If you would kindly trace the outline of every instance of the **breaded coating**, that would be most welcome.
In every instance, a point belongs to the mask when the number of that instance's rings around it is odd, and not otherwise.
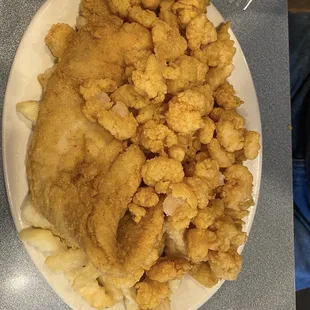
[[[151,279],[162,283],[170,281],[181,278],[185,274],[189,271],[192,267],[188,260],[184,258],[180,257],[161,257],[156,263],[156,264],[151,267],[151,269],[146,272],[147,276]]]
[[[213,192],[211,188],[209,188],[209,184],[208,184],[207,180],[201,179],[195,176],[191,177],[185,178],[185,183],[189,185],[195,194],[197,198],[198,202],[198,208],[202,209],[206,207],[208,205],[209,201],[209,200],[213,198]]]
[[[197,49],[194,53],[195,57],[202,61],[206,62],[209,66],[214,67],[222,68],[232,64],[233,58],[236,52],[236,48],[234,46],[234,42],[230,39],[230,35],[228,31],[230,26],[229,22],[222,24],[219,28],[217,37],[217,41],[214,42],[208,45],[201,50]]]
[[[221,120],[224,121],[229,121],[233,122],[235,128],[238,129],[243,129],[245,124],[245,120],[244,117],[239,114],[234,110],[226,110],[222,108],[214,108],[210,114],[210,118],[214,121],[217,122]]]
[[[165,149],[177,144],[178,140],[176,134],[172,131],[165,125],[159,124],[155,121],[149,121],[142,126],[140,137],[141,144],[147,149],[154,153],[165,154]]]
[[[187,90],[179,94],[172,99],[169,103],[169,109],[166,115],[166,119],[168,124],[174,131],[179,132],[184,134],[193,132],[203,127],[203,121],[202,117],[208,113],[212,109],[211,104],[213,107],[213,100],[212,96],[208,98],[203,92],[198,91],[198,87],[193,90]]]
[[[181,28],[185,28],[192,19],[199,15],[203,13],[206,13],[206,6],[209,5],[209,0],[178,0],[173,4],[172,9],[173,13],[177,15],[178,19],[178,22]]]
[[[137,70],[132,73],[132,80],[137,91],[142,95],[147,95],[151,99],[157,98],[159,102],[163,101],[164,97],[167,92],[167,86],[164,78],[162,74],[164,65],[163,62],[157,59],[154,54],[149,56],[147,61],[145,70]]]
[[[234,69],[234,65],[232,64],[231,64],[224,67],[214,67],[210,68],[206,76],[206,78],[205,80],[207,84],[209,84],[213,91],[214,90],[215,90],[224,83],[229,76],[230,76]]]
[[[154,120],[154,121],[163,123],[165,118],[164,113],[167,109],[167,104],[158,103],[156,104],[151,104],[139,110],[139,112],[137,116],[136,117],[137,122],[140,124],[144,124],[149,121]]]
[[[124,60],[127,67],[128,68],[132,68],[138,69],[143,71],[145,70],[147,61],[150,55],[152,55],[152,51],[148,49],[143,49],[138,51],[132,50],[128,51],[124,56]]]
[[[246,202],[252,198],[253,177],[251,173],[248,168],[239,164],[235,164],[227,168],[224,173],[225,178],[225,182],[224,186],[220,188],[221,197],[226,207],[232,209],[239,210],[239,205]]]
[[[128,11],[131,6],[131,0],[107,0],[108,5],[110,9],[114,14],[118,14],[121,17],[127,17],[128,15]]]
[[[61,58],[65,51],[70,41],[73,37],[75,32],[73,28],[66,24],[60,23],[52,26],[48,33],[48,34],[45,39],[45,42],[48,47],[51,51],[54,57]]]
[[[186,55],[182,55],[178,60],[173,63],[180,70],[180,74],[177,79],[169,80],[167,82],[168,89],[168,93],[175,95],[176,94],[187,89],[189,89],[197,85],[202,85],[205,80],[205,76],[208,70],[208,66],[197,59]]]
[[[159,5],[161,1],[162,0],[141,0],[144,7],[151,10],[156,10]]]
[[[129,204],[128,208],[133,217],[134,222],[139,223],[141,220],[146,214],[146,210],[138,205],[134,203],[130,203],[132,204]]]
[[[194,229],[189,229],[186,234],[187,247],[188,251],[188,256],[191,261],[196,264],[204,261],[208,260],[208,257],[209,249],[213,249],[216,245],[217,241],[217,237],[215,233],[209,230],[200,229],[196,228],[192,228]]]
[[[231,166],[235,161],[235,157],[234,153],[227,152],[221,145],[217,139],[213,138],[207,146],[209,154],[218,164],[220,168],[225,168]]]
[[[136,300],[138,304],[141,309],[152,309],[160,305],[162,301],[169,297],[171,292],[169,286],[165,283],[161,283],[147,278],[144,280],[136,284],[137,293]]]
[[[217,284],[219,280],[215,274],[212,271],[208,262],[205,262],[194,266],[190,273],[193,278],[201,284],[208,288],[211,288]]]
[[[155,193],[154,188],[150,187],[141,187],[143,188],[139,188],[135,195],[134,194],[133,201],[134,203],[140,206],[147,208],[153,207],[158,204],[159,200],[159,198],[157,194]]]
[[[135,136],[137,128],[137,123],[132,113],[130,113],[127,107],[121,102],[116,103],[110,110],[106,110],[104,106],[98,102],[94,101],[87,101],[83,109],[83,113],[87,118],[89,120],[93,122],[96,121],[118,139],[121,140],[125,140],[131,137]]]
[[[144,10],[140,7],[139,6],[135,6],[130,8],[129,8],[128,12],[129,12],[128,16],[130,21],[136,22],[142,25],[147,28],[151,28],[153,26],[152,25],[156,19],[156,14],[152,11],[148,10]]]
[[[129,108],[141,109],[149,105],[149,100],[147,96],[143,96],[136,92],[133,86],[129,84],[125,84],[114,91],[110,96],[114,103],[116,103],[120,102],[124,104]]]
[[[188,45],[191,50],[198,50],[203,45],[207,45],[217,40],[217,34],[216,30],[214,26],[208,19],[205,14],[201,14],[191,20],[188,25],[186,29],[186,37],[188,41]],[[209,62],[208,65],[210,65]]]
[[[220,279],[227,280],[235,280],[237,277],[241,269],[242,259],[242,258],[237,252],[233,251],[234,252],[226,252],[228,253],[220,252],[213,252],[209,254],[209,262],[211,270],[214,274],[214,275]]]
[[[232,85],[227,81],[217,89],[214,95],[215,95],[215,102],[221,107],[225,109],[235,109],[239,107],[243,102],[240,98],[235,95],[236,93]]]
[[[240,150],[244,147],[244,140],[243,131],[244,130],[235,128],[234,123],[230,121],[225,121],[221,120],[215,124],[216,126],[216,137],[217,139],[227,152],[234,152]]]
[[[177,160],[181,162],[183,161],[185,156],[185,152],[183,148],[177,145],[173,145],[175,146],[171,146],[168,150],[169,159],[170,158]]]
[[[207,207],[198,211],[197,215],[192,221],[195,226],[200,229],[206,229],[212,225],[216,219],[224,215],[224,204],[221,200],[217,199],[213,199],[215,200],[211,200]]]
[[[244,141],[244,149],[243,149],[245,157],[248,159],[253,160],[257,157],[260,149],[261,149],[260,142],[260,137],[259,133],[252,131],[246,131]]]
[[[218,164],[214,159],[208,158],[196,163],[194,175],[201,179],[205,180],[209,186],[207,186],[211,189],[214,189],[220,185],[220,179],[221,177],[220,168]]]
[[[185,53],[184,52],[187,48],[187,44],[186,40],[182,37],[177,28],[171,26],[165,22],[160,20],[156,20],[153,24],[152,33],[155,54],[158,58],[168,60],[166,61],[171,61],[175,60]]]
[[[147,161],[142,168],[142,172],[141,170],[143,180],[147,185],[151,186],[155,186],[156,193],[158,188],[167,190],[171,182],[172,183],[179,183],[183,181],[184,175],[183,168],[180,162],[173,159],[170,159],[166,157],[159,156]]]
[[[216,127],[214,123],[211,118],[207,117],[203,117],[204,127],[199,130],[199,139],[201,143],[206,144],[210,143],[210,142],[214,136],[214,134]]]

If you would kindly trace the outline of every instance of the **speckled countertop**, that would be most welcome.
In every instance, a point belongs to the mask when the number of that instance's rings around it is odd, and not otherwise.
[[[214,3],[224,16],[233,21],[233,30],[242,46],[252,73],[260,105],[263,126],[264,146],[263,175],[258,210],[250,236],[244,252],[244,268],[238,280],[232,283],[226,282],[217,294],[205,305],[200,309],[217,310],[294,310],[295,306],[293,253],[293,215],[292,202],[290,133],[288,127],[290,123],[288,61],[287,0],[256,0],[245,13],[241,7],[230,4],[228,0],[215,0]],[[3,174],[0,173],[0,310],[7,310],[63,310],[68,309],[49,287],[32,263],[16,234],[6,197]],[[44,0],[0,0],[0,99],[2,104],[10,67],[19,42],[28,24]]]

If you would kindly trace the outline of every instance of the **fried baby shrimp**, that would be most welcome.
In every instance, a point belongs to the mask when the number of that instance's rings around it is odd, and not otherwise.
[[[156,14],[152,11],[148,10],[144,10],[139,6],[133,6],[128,9],[128,15],[129,21],[136,22],[142,25],[147,28],[151,28],[153,26],[152,25],[156,19]]]
[[[234,153],[227,152],[220,144],[218,140],[214,138],[213,138],[207,146],[209,154],[218,164],[220,168],[225,168],[230,166],[234,163],[235,159],[235,157]]]
[[[177,15],[178,19],[178,22],[181,28],[186,28],[186,27],[192,19],[201,14],[206,12],[206,6],[209,5],[210,1],[208,0],[178,0],[172,5],[172,9],[173,13]]]
[[[169,105],[169,109],[166,115],[166,119],[168,124],[170,128],[177,132],[185,134],[193,132],[203,127],[203,121],[202,117],[208,113],[212,104],[213,107],[213,98],[209,97],[204,90],[208,89],[208,86],[204,87],[196,88],[192,90],[187,90],[183,92],[178,94],[170,100]]]
[[[188,260],[184,258],[180,257],[161,257],[156,263],[156,264],[151,267],[151,269],[146,272],[147,276],[151,279],[162,283],[174,280],[179,279],[190,270],[191,270],[192,266]]]
[[[87,101],[83,109],[83,114],[92,122],[97,122],[119,140],[125,140],[131,137],[135,136],[137,128],[137,123],[133,115],[129,111],[127,107],[121,102],[119,102],[113,106],[110,110],[106,110],[103,105],[95,101]]]
[[[150,186],[154,186],[157,193],[165,193],[168,189],[169,185],[172,183],[179,183],[183,181],[184,175],[183,168],[180,162],[176,160],[165,157],[160,156],[154,158],[147,161],[142,168],[141,172],[144,183]]]
[[[159,18],[164,21],[168,24],[173,27],[178,27],[178,19],[176,15],[172,12],[172,7],[175,2],[175,0],[162,0],[160,3],[160,7]]]
[[[217,237],[215,233],[209,230],[194,228],[192,229],[188,229],[186,235],[186,241],[188,253],[188,256],[191,261],[196,264],[208,260],[209,250],[215,248],[217,243]]]
[[[209,262],[211,270],[214,274],[214,275],[220,279],[227,280],[235,280],[240,272],[241,270],[242,261],[242,257],[235,251],[225,252],[210,252],[209,255]]]
[[[143,146],[147,149],[154,153],[158,153],[164,156],[165,152],[165,149],[177,144],[178,140],[176,134],[172,131],[166,126],[151,120],[142,126],[142,129],[140,135],[140,141]]]
[[[194,266],[190,272],[190,275],[197,281],[201,284],[208,288],[211,288],[217,284],[219,280],[217,276],[213,273],[208,262],[203,262],[205,263],[198,264]]]
[[[190,223],[191,219],[195,217],[197,213],[197,206],[198,202],[196,196],[192,190],[187,184],[183,183],[179,183],[177,184],[172,184],[169,189],[170,193],[166,198],[163,205],[164,209],[164,212],[168,215],[167,222],[172,229],[181,230],[188,227]]]
[[[198,212],[196,216],[192,221],[192,222],[197,228],[202,229],[206,229],[212,225],[216,219],[224,215],[224,203],[219,199],[214,199],[209,202],[208,206],[200,210],[198,210]]]
[[[196,163],[194,175],[201,179],[203,179],[207,182],[209,189],[213,189],[220,185],[220,181],[221,175],[218,163],[214,160],[209,158],[202,161]]]
[[[163,71],[163,66],[164,66],[163,62],[156,58],[154,54],[152,54],[147,58],[146,66],[145,70],[137,70],[133,71],[132,76],[132,80],[136,91],[143,96],[146,95],[151,99],[157,98],[159,101],[163,101],[164,97],[167,92],[167,87],[162,73]]]
[[[165,118],[164,114],[167,110],[168,109],[168,105],[164,103],[158,103],[156,104],[150,104],[143,108],[142,108],[138,111],[138,115],[136,117],[137,122],[140,124],[144,124],[148,122],[153,120],[159,123],[163,123],[165,122]]]
[[[233,122],[231,121],[225,121],[221,120],[215,124],[216,126],[216,137],[217,139],[227,152],[234,152],[240,150],[244,147],[244,141],[243,130],[241,129],[236,129]]]
[[[246,202],[252,198],[253,177],[251,173],[248,168],[239,164],[235,164],[227,168],[224,173],[225,179],[225,183],[220,189],[220,195],[225,205],[225,207],[236,210],[239,210],[239,205]]]
[[[168,154],[169,158],[171,158],[181,162],[184,160],[185,156],[185,152],[183,148],[177,145],[174,145],[168,149]]]
[[[198,49],[194,52],[194,56],[200,60],[207,63],[209,66],[214,67],[222,68],[232,64],[233,58],[236,52],[236,48],[234,46],[234,41],[230,40],[230,36],[229,32],[230,23],[229,22],[222,24],[219,28],[217,36],[217,40],[203,48],[202,50]]]
[[[147,208],[153,207],[157,205],[159,201],[159,198],[157,194],[155,193],[154,188],[150,187],[143,187],[139,188],[135,195],[134,194],[133,201],[134,203],[140,206]]]
[[[188,45],[191,50],[198,50],[203,45],[207,45],[217,40],[217,34],[216,30],[214,26],[208,19],[205,14],[201,14],[191,20],[188,25],[186,29],[186,37],[188,41]]]
[[[162,283],[147,278],[140,282],[135,285],[137,291],[136,296],[136,301],[141,309],[151,309],[155,308],[161,304],[164,300],[170,296],[171,292],[168,284],[166,283]]]
[[[244,154],[247,159],[254,160],[258,155],[260,148],[261,148],[260,143],[260,134],[254,131],[246,131],[244,141],[244,149],[243,147]]]
[[[153,24],[152,33],[152,37],[154,45],[154,51],[156,56],[160,59],[164,59],[168,61],[171,61],[175,60],[185,53],[184,52],[187,48],[187,43],[185,39],[180,35],[178,28],[171,26],[165,22],[160,20],[156,20]]]
[[[210,118],[215,122],[217,122],[221,120],[224,121],[231,121],[236,129],[243,129],[245,124],[245,120],[244,117],[239,114],[234,110],[226,110],[222,108],[214,108],[210,114]]]
[[[191,177],[189,177],[185,178],[184,182],[192,189],[198,201],[198,208],[201,209],[205,208],[208,204],[210,199],[212,199],[214,195],[212,190],[209,186],[207,180],[201,179],[195,176]]]
[[[231,64],[224,67],[211,67],[207,73],[206,78],[205,80],[207,84],[209,84],[212,90],[216,90],[219,86],[221,86],[232,73],[234,69],[234,65],[232,64]]]
[[[226,252],[231,248],[236,248],[236,249],[241,245],[245,243],[246,239],[246,234],[238,229],[235,224],[233,220],[229,217],[226,221],[224,218],[217,221],[212,225],[216,229],[215,233],[217,237],[217,243],[215,248],[212,249],[217,250],[222,252]]]
[[[217,89],[214,94],[215,96],[215,102],[221,107],[225,109],[235,109],[239,107],[240,105],[244,103],[239,97],[235,95],[236,93],[232,85],[227,81]]]
[[[216,127],[213,121],[210,117],[203,117],[204,127],[199,130],[199,139],[202,144],[209,144],[212,139],[213,138]]]
[[[180,92],[193,87],[194,86],[201,84],[205,81],[205,76],[208,70],[208,66],[197,59],[193,57],[185,55],[183,55],[173,63],[180,71],[180,75],[177,79],[169,80],[167,82],[168,89],[168,93],[175,95]]]
[[[150,55],[152,55],[152,51],[147,49],[142,49],[144,50],[134,51],[136,50],[131,50],[125,53],[125,55],[124,60],[127,67],[128,68],[134,67],[135,69],[144,71],[146,67],[147,61]]]
[[[114,103],[121,102],[125,104],[127,108],[133,108],[138,110],[143,108],[150,104],[149,100],[147,96],[143,96],[136,92],[133,85],[127,84],[124,85],[118,88],[111,94],[111,98]]]

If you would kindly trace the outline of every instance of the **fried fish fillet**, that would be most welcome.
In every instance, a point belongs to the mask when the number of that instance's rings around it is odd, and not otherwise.
[[[27,159],[27,171],[32,199],[37,210],[52,223],[56,232],[72,247],[83,247],[88,258],[103,273],[110,277],[121,287],[132,286],[142,275],[145,267],[152,265],[157,259],[163,227],[163,213],[161,204],[153,208],[139,224],[129,222],[125,217],[127,206],[141,183],[141,168],[145,161],[144,153],[136,146],[131,146],[124,151],[125,145],[111,136],[103,127],[86,119],[82,112],[83,99],[79,91],[81,85],[89,80],[109,78],[121,86],[124,69],[124,54],[129,51],[147,50],[152,48],[151,31],[136,23],[125,23],[117,17],[111,14],[104,0],[83,0],[80,9],[88,21],[88,25],[76,31],[60,24],[54,26],[47,37],[46,41],[51,50],[58,58],[58,62],[45,88],[33,137]],[[147,238],[143,237],[145,225],[148,229]]]

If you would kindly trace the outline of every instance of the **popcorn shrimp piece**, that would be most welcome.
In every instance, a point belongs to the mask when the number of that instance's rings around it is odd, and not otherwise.
[[[210,142],[212,139],[213,138],[216,127],[214,123],[211,118],[207,117],[204,117],[203,119],[204,123],[204,127],[199,130],[199,139],[201,143],[206,144],[210,143]]]
[[[111,94],[111,99],[112,99],[114,103],[121,102],[125,104],[128,108],[132,108],[139,109],[143,108],[150,104],[149,99],[145,96],[143,96],[136,92],[133,86],[129,84],[125,84],[114,91],[115,92]]]
[[[220,121],[216,123],[216,137],[217,139],[225,150],[229,152],[234,152],[242,149],[244,145],[244,143],[243,130],[239,129],[236,129],[232,121],[224,121],[220,120]]]
[[[235,128],[238,129],[243,129],[245,122],[245,121],[244,117],[239,114],[234,110],[226,110],[222,108],[214,108],[210,114],[210,118],[214,121],[217,122],[221,120],[225,121],[229,121],[233,122]]]
[[[234,65],[232,64],[231,64],[224,67],[214,67],[210,68],[206,76],[206,83],[209,84],[213,91],[214,90],[215,90],[224,83],[229,76],[230,76],[234,69]]]
[[[225,179],[225,183],[220,189],[220,194],[223,201],[225,205],[225,207],[236,210],[239,210],[239,205],[246,202],[252,198],[253,177],[251,173],[248,168],[239,164],[235,164],[227,168],[224,173]]]
[[[207,146],[210,155],[218,164],[220,168],[225,168],[230,166],[234,163],[235,159],[235,157],[234,153],[227,152],[220,144],[218,140],[214,138],[213,138]]]
[[[170,61],[176,60],[178,58],[183,55],[187,47],[187,42],[180,34],[177,27],[172,27],[164,21],[158,20],[153,23],[152,36],[154,44],[154,49],[155,53],[158,58],[163,59]]]
[[[178,143],[177,135],[172,131],[165,125],[159,124],[154,121],[150,121],[143,125],[140,137],[141,144],[147,149],[154,153],[165,154],[165,148],[169,148]]]
[[[149,56],[147,61],[145,70],[137,70],[132,73],[132,80],[137,91],[142,95],[147,95],[150,99],[159,98],[162,102],[167,91],[167,87],[164,78],[162,74],[163,68],[163,63],[156,58],[154,54]]]
[[[209,230],[195,228],[193,229],[189,229],[186,234],[186,237],[188,253],[189,259],[194,263],[199,263],[208,260],[208,257],[209,249],[212,248],[214,243],[216,243],[217,237],[215,233]]]
[[[205,262],[194,266],[190,273],[193,278],[201,284],[208,288],[211,288],[217,284],[219,280],[215,274],[212,271],[208,262]]]
[[[254,160],[258,155],[260,148],[261,148],[260,143],[260,134],[254,131],[246,131],[244,143],[244,154],[247,159]]]
[[[142,25],[147,28],[151,28],[153,26],[152,25],[156,19],[156,14],[152,11],[148,10],[144,10],[139,6],[135,6],[128,9],[129,13],[128,16],[130,21],[136,22]]]
[[[216,30],[214,26],[208,19],[205,14],[201,14],[191,20],[188,25],[186,29],[186,37],[188,40],[188,45],[190,49],[194,50],[198,50],[201,46],[202,45],[208,45],[208,44],[216,41],[217,39],[217,34]]]
[[[233,252],[226,252],[228,253],[220,252],[211,252],[209,255],[209,262],[211,270],[214,274],[217,277],[224,280],[235,280],[240,272],[242,263],[242,257],[235,251],[231,251]]]
[[[190,263],[187,259],[180,257],[161,257],[156,263],[156,264],[151,267],[151,269],[146,272],[147,276],[151,279],[162,283],[170,281],[181,278],[185,274],[189,271],[192,267]]]
[[[168,284],[152,280],[148,278],[147,278],[140,282],[135,285],[135,286],[137,290],[136,301],[142,310],[147,309],[151,309],[155,308],[161,304],[164,300],[170,296],[171,292]]]
[[[157,194],[155,193],[154,188],[150,187],[143,187],[139,188],[135,195],[134,194],[133,201],[134,203],[143,207],[148,208],[153,207],[157,205],[159,201],[159,198]]]
[[[219,106],[224,108],[225,109],[234,109],[239,107],[243,102],[240,98],[235,95],[235,91],[233,87],[230,83],[226,81],[226,82],[217,89],[215,93],[215,101]]]
[[[185,55],[182,55],[179,59],[174,62],[174,64],[180,70],[180,74],[178,78],[173,80],[168,80],[167,83],[168,89],[168,93],[172,94],[176,94],[187,89],[189,89],[197,85],[202,84],[205,80],[205,76],[208,70],[208,66],[197,59],[193,57]]]
[[[183,168],[180,162],[173,159],[170,159],[166,157],[159,156],[147,161],[142,168],[142,174],[143,180],[147,185],[151,186],[155,186],[156,193],[157,192],[156,188],[162,190],[167,190],[171,182],[172,183],[179,183],[183,181],[184,175]]]

